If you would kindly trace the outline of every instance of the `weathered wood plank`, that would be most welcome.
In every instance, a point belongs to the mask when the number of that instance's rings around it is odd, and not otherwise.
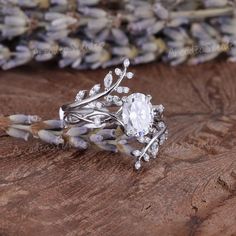
[[[106,235],[232,235],[236,235],[236,144],[236,65],[220,62],[216,64],[211,63],[194,67],[183,66],[175,68],[154,64],[132,68],[136,75],[136,82],[129,84],[134,90],[152,94],[154,101],[165,105],[170,134],[169,140],[162,149],[158,159],[145,166],[139,174],[133,172],[132,163],[129,159],[121,155],[91,150],[84,152],[73,150],[63,150],[32,140],[26,142],[7,137],[1,132],[0,145],[0,235]],[[101,70],[89,72],[62,71],[50,66],[46,68],[31,66],[8,72],[0,72],[0,114],[6,115],[16,113],[38,114],[46,119],[57,117],[58,107],[65,102],[72,99],[77,90],[89,87],[103,78],[105,71]]]

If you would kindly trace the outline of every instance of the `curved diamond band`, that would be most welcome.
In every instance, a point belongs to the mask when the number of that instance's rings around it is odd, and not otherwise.
[[[133,73],[128,71],[129,64],[130,64],[128,59],[126,59],[123,64],[125,68],[122,70],[116,67],[115,72],[117,78],[115,82],[111,71],[105,76],[103,90],[101,84],[96,84],[90,91],[82,90],[77,94],[74,102],[69,104],[63,105],[60,109],[60,119],[64,121],[65,125],[71,125],[82,124],[91,129],[101,128],[113,125],[117,125],[120,126],[123,132],[128,138],[137,140],[137,146],[141,145],[141,148],[135,146],[131,154],[136,159],[135,164],[135,169],[140,169],[141,165],[141,161],[149,161],[150,157],[156,158],[160,145],[162,145],[167,138],[168,131],[163,119],[163,113],[164,109],[163,105],[152,105],[151,102],[152,96],[139,93],[134,93],[129,95],[129,88],[120,85],[124,79],[133,79]]]

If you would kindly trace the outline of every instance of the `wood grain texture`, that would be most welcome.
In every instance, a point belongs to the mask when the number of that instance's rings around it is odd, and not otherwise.
[[[55,236],[89,235],[116,236],[202,235],[206,236],[225,235],[236,236],[236,69],[236,65],[219,62],[215,64],[211,63],[194,67],[183,66],[175,68],[154,64],[131,68],[136,75],[135,82],[128,84],[133,90],[152,94],[155,104],[163,103],[166,108],[166,114],[170,135],[168,142],[163,146],[158,159],[145,165],[140,173],[133,172],[132,161],[122,155],[90,150],[83,152],[72,150],[63,150],[32,140],[26,142],[8,137],[1,133],[0,148],[0,236],[18,235],[23,236]],[[0,113],[5,115],[17,113],[38,114],[46,119],[57,117],[58,106],[72,100],[78,89],[90,87],[101,80],[106,72],[102,70],[90,72],[60,71],[52,65],[45,67],[26,67],[8,72],[0,72]]]

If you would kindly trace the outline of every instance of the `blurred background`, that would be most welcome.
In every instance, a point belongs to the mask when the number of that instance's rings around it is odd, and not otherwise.
[[[0,0],[0,65],[4,71],[34,61],[39,62],[57,61],[60,68],[71,67],[75,69],[93,69],[120,64],[124,58],[129,58],[133,64],[147,63],[153,61],[162,61],[172,65],[177,65],[182,63],[195,64],[215,59],[220,55],[231,61],[235,61],[236,51],[235,47],[236,21],[234,16],[235,8],[235,2],[231,0],[198,0],[194,1],[180,0],[155,1],[133,0],[109,1],[98,0]]]

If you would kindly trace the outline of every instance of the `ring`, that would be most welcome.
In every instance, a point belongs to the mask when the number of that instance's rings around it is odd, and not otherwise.
[[[129,59],[125,59],[123,65],[123,70],[116,68],[115,71],[116,79],[114,79],[111,70],[104,78],[103,87],[101,84],[97,84],[88,91],[84,90],[79,91],[73,103],[63,105],[60,109],[59,112],[60,119],[64,122],[65,127],[69,125],[82,125],[92,129],[103,128],[114,125],[119,126],[124,134],[130,139],[137,141],[131,154],[135,159],[135,169],[141,169],[141,161],[149,161],[151,157],[155,159],[159,150],[159,146],[163,144],[166,139],[168,134],[167,127],[163,119],[164,105],[152,105],[151,100],[152,99],[151,95],[146,95],[142,93],[137,93],[129,94],[130,89],[120,84],[126,79],[132,79],[135,75],[127,70],[130,64]]]

